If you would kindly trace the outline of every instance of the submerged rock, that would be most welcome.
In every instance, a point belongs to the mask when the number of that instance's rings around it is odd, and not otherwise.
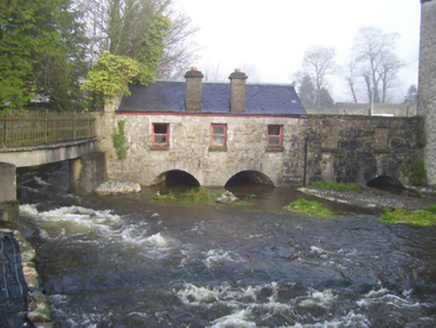
[[[100,195],[121,194],[136,193],[140,191],[141,190],[141,186],[139,184],[131,182],[123,182],[110,180],[104,183],[98,187],[95,191],[96,194]]]
[[[236,202],[240,200],[230,191],[225,191],[221,196],[216,199],[217,204],[218,203],[227,204],[231,204]]]

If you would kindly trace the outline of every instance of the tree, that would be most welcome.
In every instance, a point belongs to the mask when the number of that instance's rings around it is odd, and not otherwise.
[[[47,99],[49,104],[60,109],[70,103],[78,88],[78,77],[81,73],[81,45],[83,41],[80,25],[75,20],[77,12],[72,9],[70,0],[42,0],[34,1],[13,0],[0,2],[0,109],[22,109],[37,95]]]
[[[356,84],[359,76],[357,72],[357,63],[355,60],[351,60],[345,69],[345,77],[346,81],[351,93],[354,103],[358,103],[357,95],[356,90]]]
[[[417,103],[417,88],[414,84],[410,86],[404,100],[403,104],[416,105]]]
[[[320,93],[320,99],[317,99],[317,103],[319,103],[321,107],[327,108],[331,108],[335,106],[335,103],[329,92],[326,88],[321,88]]]
[[[356,59],[360,66],[361,73],[365,80],[369,100],[378,103],[385,103],[388,98],[388,90],[395,85],[397,74],[402,65],[394,51],[395,45],[395,41],[398,35],[390,33],[383,33],[380,29],[368,27],[360,29],[355,37],[354,54]]]
[[[156,56],[158,57],[156,68],[156,76],[166,78],[173,78],[182,76],[190,66],[193,55],[193,48],[189,46],[189,39],[198,29],[190,27],[190,19],[182,14],[175,11],[172,7],[173,0],[75,0],[80,8],[85,11],[83,19],[90,42],[88,48],[88,57],[92,66],[97,60],[99,55],[108,50],[115,55],[126,56],[140,61],[145,59],[144,51],[155,49],[147,54],[154,57],[148,61],[154,61]],[[159,52],[155,52],[156,41],[165,46]],[[149,47],[152,42],[155,46]],[[153,40],[149,39],[151,33]]]
[[[301,100],[303,104],[308,106],[312,106],[314,105],[316,100],[317,100],[316,91],[309,75],[305,75],[302,79],[300,85],[298,93]]]
[[[150,72],[147,72],[145,67],[136,61],[128,57],[114,55],[106,51],[99,59],[92,69],[88,74],[88,79],[85,85],[88,92],[89,108],[87,109],[94,109],[105,105],[103,103],[110,101],[112,98],[121,94],[130,95],[128,84],[140,79],[145,84],[149,77]]]
[[[318,45],[306,50],[303,60],[303,67],[310,76],[314,82],[316,90],[317,98],[316,96],[317,101],[316,105],[320,108],[321,94],[321,89],[326,86],[326,76],[334,73],[335,69],[334,56],[335,58],[335,52],[334,48]]]
[[[196,59],[195,52],[197,47],[192,39],[199,29],[192,26],[190,18],[170,7],[167,10],[167,16],[171,22],[171,26],[169,29],[167,34],[164,39],[165,47],[162,55],[158,62],[157,72],[156,75],[160,78],[174,79],[183,78],[185,73],[192,65],[192,64]]]

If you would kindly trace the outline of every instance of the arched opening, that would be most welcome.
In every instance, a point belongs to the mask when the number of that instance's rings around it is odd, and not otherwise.
[[[196,178],[192,175],[184,171],[178,170],[171,170],[161,174],[153,181],[152,185],[157,185],[161,184],[165,187],[198,187],[201,185]]]
[[[256,186],[267,186],[274,187],[273,183],[269,177],[262,173],[257,171],[253,171],[242,171],[236,174],[227,181],[225,187],[235,187]]]
[[[385,190],[392,193],[399,194],[404,190],[406,190],[406,189],[401,183],[398,179],[385,175],[375,177],[366,184],[369,187],[377,188],[378,189]]]

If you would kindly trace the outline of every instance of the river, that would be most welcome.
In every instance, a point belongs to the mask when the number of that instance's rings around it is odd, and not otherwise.
[[[379,223],[377,216],[358,208],[345,208],[326,202],[329,208],[341,214],[337,219],[320,219],[281,211],[281,207],[302,196],[297,191],[283,188],[255,188],[239,191],[257,195],[249,200],[251,206],[232,206],[213,204],[185,206],[150,200],[150,195],[157,189],[145,188],[140,194],[102,197],[93,196],[79,197],[68,194],[68,171],[64,165],[44,171],[20,172],[18,179],[18,194],[24,233],[37,251],[36,265],[52,308],[52,317],[57,327],[436,327],[436,229]]]

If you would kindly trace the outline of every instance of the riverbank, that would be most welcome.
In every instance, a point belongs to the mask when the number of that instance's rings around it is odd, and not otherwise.
[[[15,231],[14,236],[20,246],[23,274],[29,290],[28,293],[28,307],[27,318],[38,328],[50,328],[54,326],[51,320],[50,306],[48,301],[42,290],[40,277],[35,267],[35,263],[36,251],[32,246],[19,231]]]
[[[346,192],[332,190],[322,189],[311,187],[303,187],[298,189],[301,192],[305,194],[314,196],[334,202],[342,203],[357,206],[368,208],[377,208],[381,209],[396,208],[404,208],[412,210],[424,210],[430,205],[436,203],[436,191],[425,188],[417,189],[408,189],[396,194],[387,191],[369,187],[364,187],[360,190],[354,191],[344,191]]]
[[[9,235],[14,238],[19,245],[21,261],[21,267],[27,288],[22,291],[27,290],[27,315],[27,319],[32,323],[34,327],[41,328],[49,328],[53,327],[53,323],[51,322],[50,307],[47,299],[42,290],[40,278],[36,270],[34,261],[36,254],[35,250],[22,234],[17,228],[5,228],[4,226],[0,226],[0,231]],[[16,297],[14,308],[25,307],[25,303],[21,297],[21,303]],[[8,320],[16,321],[15,313],[11,312],[3,315],[8,315],[12,316]],[[22,274],[13,273],[20,277]],[[24,327],[27,327],[28,323],[24,323]],[[18,316],[23,314],[16,313]],[[10,285],[5,288],[10,288]],[[4,280],[7,277],[3,277]]]

